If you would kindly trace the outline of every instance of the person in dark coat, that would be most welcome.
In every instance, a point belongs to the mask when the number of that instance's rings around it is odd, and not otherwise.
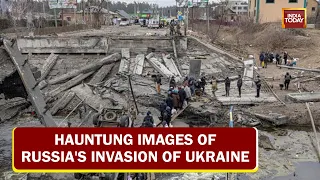
[[[261,96],[260,95],[261,83],[260,76],[257,76],[257,78],[255,82],[256,86],[257,95],[256,96],[257,98]]]
[[[242,83],[243,83],[241,75],[239,75],[237,82],[238,91],[239,93],[239,97],[241,97],[241,91]]]
[[[179,87],[179,93],[178,91],[180,103],[180,108],[184,107],[183,106],[184,101],[186,100],[186,95],[187,97],[185,90],[183,88]]]
[[[292,78],[290,74],[287,72],[285,76],[285,82],[284,80],[285,90],[288,90],[291,79]]]
[[[166,102],[167,106],[169,106],[172,110],[173,106],[173,99],[171,94],[167,97]]]
[[[287,66],[288,55],[289,54],[285,51],[283,57],[285,66],[286,64]]]
[[[226,96],[227,98],[229,96],[230,86],[231,83],[229,78],[228,76],[225,80],[225,84]]]
[[[166,102],[162,102],[160,105],[159,110],[161,114],[160,115],[160,120],[163,120],[163,113],[167,106],[167,103]]]
[[[170,84],[169,82],[170,86],[171,87],[175,88],[176,87],[176,83],[175,78],[173,75],[170,80]]]
[[[174,109],[178,109],[179,108],[180,100],[179,95],[177,90],[174,90],[172,93],[173,103],[173,107]]]
[[[192,97],[195,93],[195,81],[193,77],[190,77],[188,83],[189,88],[190,87]]]
[[[282,57],[277,53],[275,57],[276,59],[276,65],[281,65],[280,58]]]
[[[263,63],[261,62],[264,62],[265,56],[263,52],[261,52],[259,56],[260,64],[261,67]]]
[[[153,116],[152,116],[150,111],[148,111],[146,116],[144,117],[143,124],[142,126],[145,127],[153,127],[154,123],[154,121]]]
[[[205,93],[205,87],[207,83],[206,81],[206,77],[204,75],[201,79],[201,80],[200,84],[203,92],[204,95]]]
[[[168,106],[167,106],[165,111],[163,113],[163,119],[169,127],[171,120],[171,115],[172,117],[171,111],[172,109]]]

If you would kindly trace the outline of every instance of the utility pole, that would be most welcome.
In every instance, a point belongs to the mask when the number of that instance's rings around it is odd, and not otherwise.
[[[209,35],[210,28],[209,23],[209,16],[210,18],[209,13],[210,9],[209,8],[209,2],[208,0],[207,7],[207,35]]]

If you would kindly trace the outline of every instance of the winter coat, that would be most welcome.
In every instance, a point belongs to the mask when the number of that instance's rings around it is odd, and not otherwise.
[[[167,106],[169,106],[172,110],[173,106],[173,98],[169,96],[166,100],[166,102]]]
[[[180,89],[178,95],[179,93],[180,102],[183,102],[186,98],[187,94],[186,96],[186,93],[184,89]]]
[[[172,94],[173,102],[173,106],[176,110],[179,106],[180,99],[178,94]]]
[[[242,78],[239,78],[237,82],[237,86],[240,87],[242,86]]]
[[[192,94],[191,96],[191,92],[190,87],[186,86],[184,89],[186,93],[186,98],[191,98]]]

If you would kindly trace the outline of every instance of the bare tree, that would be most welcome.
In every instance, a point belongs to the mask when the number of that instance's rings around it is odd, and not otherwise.
[[[17,28],[16,30],[17,25],[17,21],[19,21],[23,19],[23,18],[31,15],[32,16],[33,2],[32,0],[13,0],[8,2],[8,8],[10,12],[11,18],[12,16],[13,24],[16,32],[17,34]]]

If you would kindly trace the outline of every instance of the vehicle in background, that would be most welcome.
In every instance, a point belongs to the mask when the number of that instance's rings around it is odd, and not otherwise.
[[[151,18],[149,25],[148,23],[148,28],[155,28],[159,29],[160,28],[160,24],[158,20],[152,19]]]
[[[160,17],[157,15],[155,16],[151,19],[150,20],[148,26],[148,28],[155,28],[159,29],[160,27]]]
[[[121,18],[121,20],[119,26],[130,26],[131,24],[129,19],[125,18]]]
[[[140,24],[141,27],[148,27],[148,19],[141,19]]]

